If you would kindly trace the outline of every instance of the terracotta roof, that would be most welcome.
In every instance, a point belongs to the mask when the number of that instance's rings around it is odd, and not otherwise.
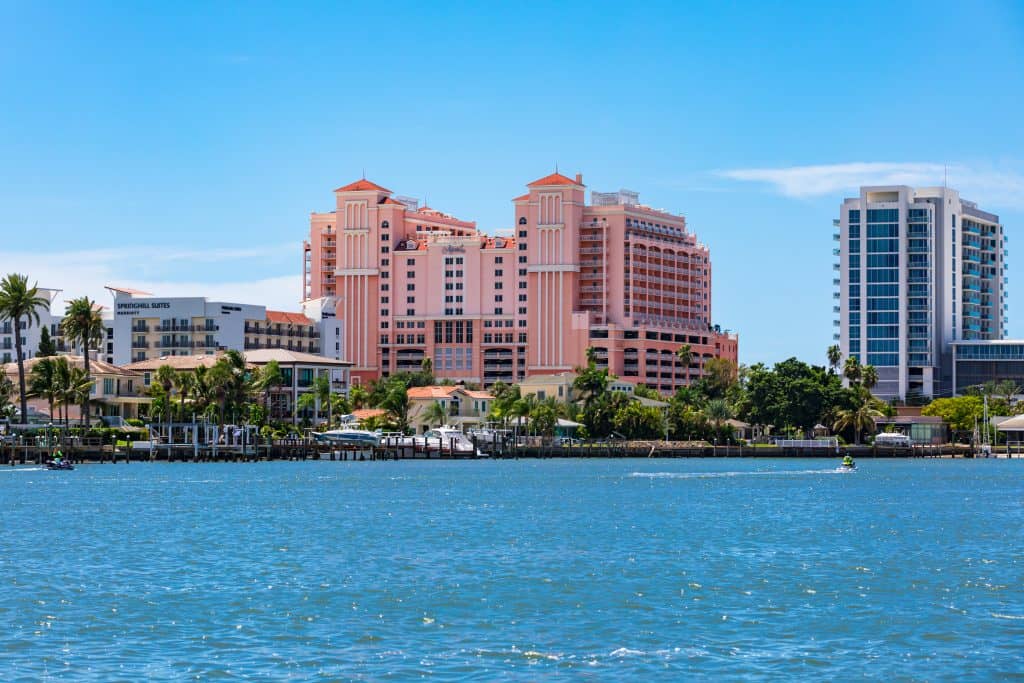
[[[90,372],[94,375],[127,375],[132,376],[136,374],[130,368],[117,366],[100,360],[90,358]],[[71,367],[84,368],[84,361],[81,355],[68,355],[56,356],[65,358]],[[17,376],[18,371],[16,362],[0,365],[0,368],[5,374]],[[42,361],[44,357],[35,357],[24,361],[24,365],[27,379],[27,375],[35,365]]]
[[[441,399],[448,398],[452,392],[459,387],[452,385],[447,386],[436,386],[414,387],[408,389],[407,394],[410,399]]]
[[[576,181],[565,176],[559,173],[554,173],[547,176],[527,184],[528,187],[541,186],[554,186],[577,185]]]
[[[390,193],[391,191],[364,178],[336,189],[335,192],[358,191],[378,191]]]
[[[455,385],[433,385],[435,386],[413,387],[408,389],[407,394],[410,399],[443,399],[448,398],[457,391],[461,392],[472,398],[481,399],[493,399],[494,397],[485,391],[467,390],[463,386]]]
[[[515,198],[511,201],[520,201],[529,199],[530,196],[528,192],[527,194],[522,195]]]
[[[153,296],[151,293],[133,289],[128,288],[116,287],[107,285],[105,288],[112,291],[122,293],[138,296]]]
[[[402,202],[400,202],[390,197],[386,197],[379,202],[381,204],[390,204],[394,205],[405,206]]]
[[[480,399],[490,400],[494,398],[494,396],[485,391],[479,391],[473,390],[463,389],[463,392],[471,398]]]
[[[302,325],[312,325],[316,323],[312,320],[300,313],[266,310],[266,320],[271,323],[291,324]]]
[[[137,372],[144,372],[157,370],[161,366],[171,366],[174,370],[185,371],[194,370],[199,367],[210,367],[214,365],[221,354],[201,354],[189,356],[167,356],[138,361],[125,366],[126,369]]]
[[[357,409],[352,411],[351,414],[357,420],[363,420],[386,415],[388,411],[378,408],[365,408],[363,409]]]

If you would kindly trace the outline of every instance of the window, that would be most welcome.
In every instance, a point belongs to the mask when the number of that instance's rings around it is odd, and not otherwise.
[[[525,230],[520,230],[518,233],[518,237],[521,238],[525,239],[527,236],[527,231]]]
[[[415,302],[415,296],[407,296],[407,304],[414,304]]]
[[[503,262],[503,258],[502,256],[498,256],[496,257],[495,258],[495,264],[502,264]]]
[[[521,217],[519,220],[519,225],[525,225],[527,224],[527,220],[526,217]]]
[[[407,258],[406,263],[407,266],[414,266],[415,264],[415,259],[413,258]]]
[[[407,283],[407,291],[415,291],[415,283]]]
[[[416,314],[415,309],[409,308],[407,308],[406,313],[407,316],[413,316]]]
[[[410,279],[414,279],[415,277],[415,271],[408,271],[407,274],[407,278]]]
[[[518,274],[518,275],[522,277],[527,275],[527,269],[519,269]]]
[[[502,315],[503,313],[503,308],[501,307],[495,307],[494,312],[495,315]]]
[[[495,290],[499,290],[503,289],[503,283],[502,282],[498,282],[494,283]]]
[[[381,253],[384,254],[388,254],[390,250],[388,246],[382,246],[381,249]]]
[[[521,281],[518,283],[519,289],[526,289],[527,287],[527,282],[523,281]]]
[[[519,307],[518,310],[518,314],[521,315],[526,315],[527,313],[527,308],[525,307]]]
[[[494,298],[495,302],[503,302],[503,295],[499,294],[496,294]]]
[[[387,283],[383,283],[380,288],[382,292],[383,291],[389,291],[389,284]]]
[[[527,263],[527,258],[524,254],[518,257],[518,262],[523,264]]]
[[[527,249],[527,245],[524,243],[520,243],[518,246],[519,251],[524,251]]]
[[[494,272],[495,277],[501,277],[503,274],[503,270],[501,269],[496,269]]]
[[[456,265],[462,265],[464,262],[463,257],[456,257],[455,262]]]
[[[390,260],[387,258],[382,258],[380,264],[382,267],[386,267],[390,265]]]
[[[527,300],[527,295],[525,294],[519,294],[518,297],[518,301],[521,302],[526,302]]]

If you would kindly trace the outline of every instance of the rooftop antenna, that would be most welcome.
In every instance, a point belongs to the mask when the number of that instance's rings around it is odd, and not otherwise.
[[[555,169],[555,173],[558,174],[559,172],[558,162],[556,160]]]
[[[948,189],[948,164],[944,164],[944,183],[943,185],[944,189]]]

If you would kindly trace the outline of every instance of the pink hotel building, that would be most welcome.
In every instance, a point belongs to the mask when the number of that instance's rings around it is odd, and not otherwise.
[[[616,375],[667,392],[699,377],[704,361],[715,356],[737,361],[738,338],[711,324],[711,266],[708,248],[687,231],[684,217],[640,205],[634,192],[592,193],[592,205],[587,205],[581,175],[573,179],[556,173],[527,184],[528,192],[514,199],[515,230],[511,235],[487,235],[471,223],[417,204],[365,179],[337,188],[335,211],[311,214],[310,239],[304,245],[305,305],[339,321],[341,357],[353,362],[352,383],[365,382],[400,371],[420,369],[423,358],[431,358],[436,376],[490,385],[499,380],[510,384],[532,375],[566,372],[586,363],[586,349],[594,346],[599,363]],[[674,353],[685,342],[692,346],[691,368],[684,368]]]

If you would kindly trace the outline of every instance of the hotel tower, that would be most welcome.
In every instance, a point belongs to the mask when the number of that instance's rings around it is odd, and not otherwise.
[[[939,397],[953,394],[952,343],[963,341],[999,340],[1006,336],[1005,301],[1005,239],[999,217],[978,208],[975,203],[961,199],[957,191],[949,188],[914,188],[905,186],[861,187],[860,196],[844,200],[833,238],[838,241],[834,298],[838,341],[844,357],[853,356],[877,369],[879,381],[873,392],[881,398]]]
[[[581,175],[572,178],[556,173],[527,184],[527,192],[514,199],[514,230],[493,236],[478,230],[476,224],[424,206],[365,179],[335,189],[335,210],[311,215],[309,241],[304,244],[304,307],[309,316],[337,319],[341,356],[353,363],[353,383],[418,369],[429,358],[436,376],[486,385],[517,382],[531,375],[561,373],[586,364],[586,348],[594,347],[598,363],[615,374],[666,392],[699,378],[704,361],[716,357],[737,360],[737,337],[711,324],[711,263],[708,249],[687,229],[684,217],[641,205],[635,192],[594,193],[588,206]],[[693,350],[690,367],[683,367],[675,353],[685,343]]]

